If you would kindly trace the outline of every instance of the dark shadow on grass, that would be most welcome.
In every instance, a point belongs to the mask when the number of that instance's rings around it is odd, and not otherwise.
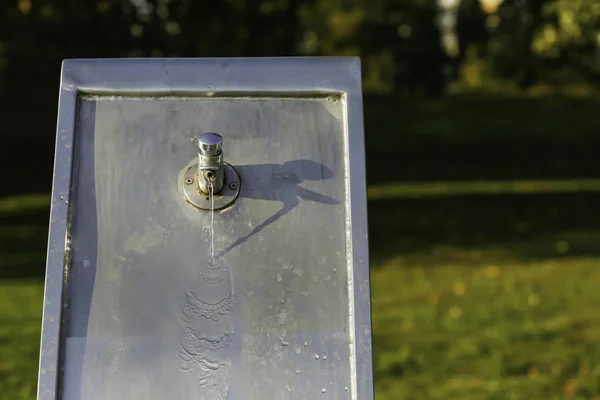
[[[451,261],[453,257],[464,259],[459,251],[486,250],[497,251],[499,256],[527,259],[582,256],[600,256],[600,210],[597,205],[600,201],[600,193],[570,194],[510,195],[488,196],[466,196],[443,198],[404,199],[369,202],[369,215],[370,247],[373,261],[378,262],[393,256],[437,253],[438,262]],[[445,253],[440,249],[450,249]]]
[[[48,238],[48,230],[49,210],[42,210],[35,212],[20,213],[13,215],[4,215],[0,217],[0,279],[42,279],[45,273],[46,250]]]

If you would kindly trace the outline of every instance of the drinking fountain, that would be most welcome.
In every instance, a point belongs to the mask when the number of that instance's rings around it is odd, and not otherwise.
[[[367,235],[365,170],[360,60],[350,57],[302,57],[298,58],[144,59],[96,59],[66,60],[62,66],[40,356],[38,400],[177,399],[237,400],[270,399],[373,399],[370,293]]]

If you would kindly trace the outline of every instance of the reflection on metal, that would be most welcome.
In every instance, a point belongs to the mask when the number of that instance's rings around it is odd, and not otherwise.
[[[45,293],[38,392],[38,400],[197,399],[217,400],[292,399],[372,399],[371,328],[360,63],[354,58],[269,58],[265,59],[163,59],[69,60],[63,66]],[[214,212],[197,212],[210,207],[206,188],[215,187]],[[189,138],[207,132],[219,133],[199,136],[197,149],[189,145]]]

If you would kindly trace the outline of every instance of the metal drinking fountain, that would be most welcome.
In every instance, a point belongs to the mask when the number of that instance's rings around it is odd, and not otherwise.
[[[64,61],[62,70],[44,300],[38,391],[38,400],[204,399],[209,400],[317,399],[330,400],[373,400],[371,328],[362,101],[360,61],[355,58],[305,58],[209,59],[100,59]]]

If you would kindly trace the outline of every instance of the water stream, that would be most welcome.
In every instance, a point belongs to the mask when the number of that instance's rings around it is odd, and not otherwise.
[[[185,371],[195,370],[196,385],[203,399],[214,400],[225,400],[228,394],[232,371],[231,362],[227,355],[234,333],[232,315],[234,303],[233,281],[229,267],[224,259],[215,257],[214,222],[214,187],[213,182],[209,181],[207,186],[210,205],[209,212],[209,228],[210,258],[198,264],[198,270],[201,280],[185,286],[181,312],[183,319],[182,336],[177,346],[180,362],[180,368]]]
[[[213,263],[215,262],[214,234],[214,192],[213,181],[209,180],[208,185],[209,196],[210,206],[210,228],[209,232],[210,238],[210,262]]]

